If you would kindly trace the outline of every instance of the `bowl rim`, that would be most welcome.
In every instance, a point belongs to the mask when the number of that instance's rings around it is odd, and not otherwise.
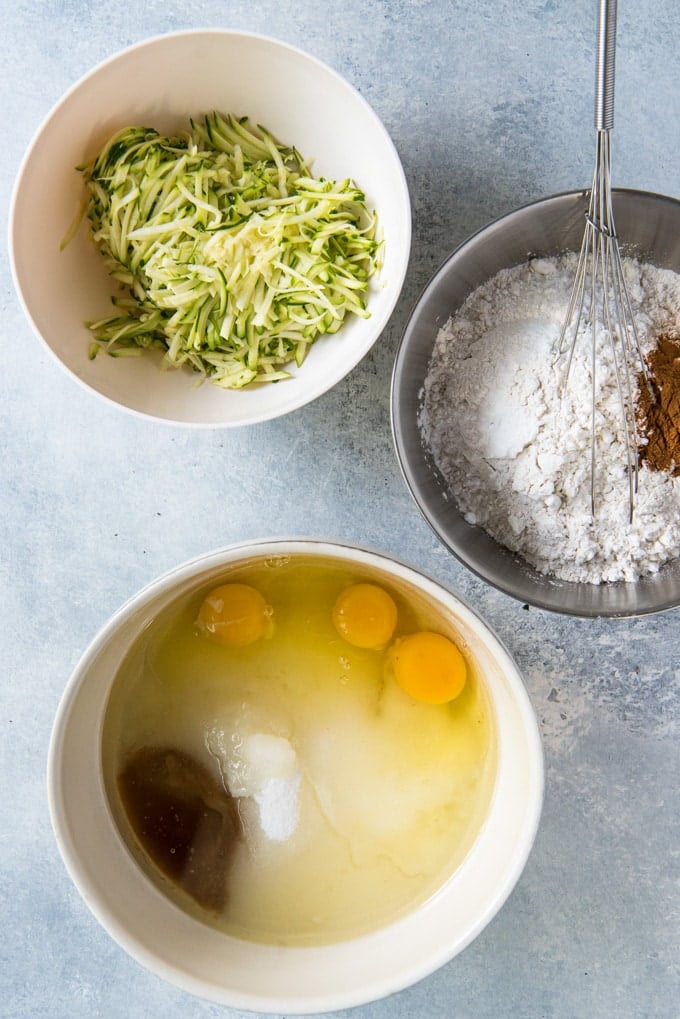
[[[509,224],[540,208],[571,202],[584,201],[590,193],[590,187],[562,191],[535,199],[491,219],[467,236],[442,260],[413,301],[397,345],[390,383],[390,419],[392,438],[402,478],[422,517],[439,540],[472,574],[506,595],[546,611],[579,618],[630,618],[670,611],[678,606],[678,598],[663,599],[658,604],[638,606],[634,609],[614,607],[593,611],[586,605],[561,605],[555,593],[560,588],[594,588],[602,585],[560,580],[545,585],[545,594],[516,593],[511,584],[503,582],[465,554],[464,549],[450,539],[444,527],[427,512],[408,456],[401,401],[402,363],[406,354],[414,324],[425,301],[437,288],[441,279],[458,260],[483,237],[492,234],[499,226]],[[636,188],[614,187],[611,192],[614,199],[633,200],[637,199],[680,208],[680,198]],[[531,574],[538,574],[520,555],[511,552],[490,538],[506,558],[516,562]],[[617,581],[607,583],[606,587],[620,590],[635,587],[635,582]],[[656,574],[641,580],[651,584]],[[435,465],[430,465],[434,474],[438,473]],[[471,531],[481,529],[467,524]],[[672,562],[659,571],[672,567]]]
[[[217,429],[245,427],[273,420],[299,410],[323,396],[361,363],[386,330],[397,306],[408,271],[412,245],[412,204],[405,170],[395,143],[379,114],[351,81],[328,63],[301,47],[265,33],[238,29],[198,26],[150,35],[105,56],[73,81],[42,117],[29,140],[16,172],[10,196],[7,231],[10,272],[15,293],[32,331],[53,362],[86,392],[110,406],[145,421],[170,427],[193,429]],[[53,120],[81,89],[107,68],[139,51],[169,42],[202,36],[256,42],[274,47],[314,67],[322,74],[333,79],[367,114],[385,149],[390,152],[398,191],[398,201],[403,213],[403,242],[397,246],[405,248],[405,256],[398,260],[388,285],[394,296],[377,315],[375,333],[372,339],[359,345],[340,372],[334,374],[330,380],[320,379],[315,386],[281,408],[267,406],[241,419],[199,420],[182,420],[128,405],[93,386],[66,363],[44,336],[32,312],[22,284],[16,255],[18,206],[27,172],[35,152]],[[385,289],[378,272],[373,282],[378,291]]]
[[[280,537],[235,543],[206,553],[168,570],[125,601],[99,630],[72,671],[56,713],[49,746],[47,765],[48,804],[54,835],[67,872],[92,913],[111,937],[136,961],[174,985],[206,999],[239,1008],[268,1013],[301,1014],[320,1013],[367,1004],[413,985],[448,962],[480,934],[504,904],[520,877],[534,845],[543,805],[545,780],[543,747],[537,718],[518,666],[492,627],[452,589],[415,566],[373,548],[334,539]],[[83,845],[77,846],[64,811],[61,766],[74,704],[85,685],[94,683],[89,669],[125,620],[163,591],[167,594],[180,583],[198,577],[217,564],[223,568],[247,558],[276,554],[310,554],[334,556],[347,562],[377,568],[389,576],[406,578],[473,622],[503,664],[503,684],[509,684],[512,710],[516,712],[526,755],[527,782],[523,792],[520,837],[503,859],[502,878],[484,900],[484,908],[462,937],[442,938],[435,951],[395,973],[390,971],[348,987],[328,993],[255,993],[233,992],[169,964],[160,951],[135,938],[101,900],[100,883],[82,868]],[[369,950],[388,934],[436,905],[443,892],[474,853],[486,826],[486,821],[464,861],[430,899],[400,921],[354,939],[320,947],[289,947],[276,949],[271,958],[277,965],[283,957],[312,966],[327,951],[351,952],[363,944]],[[104,692],[97,695],[101,717],[108,697],[109,681]],[[239,941],[221,934],[232,945]],[[257,950],[269,951],[268,946],[256,946]],[[499,798],[495,788],[491,804]],[[101,730],[95,737],[99,746]],[[495,694],[502,701],[506,694]]]

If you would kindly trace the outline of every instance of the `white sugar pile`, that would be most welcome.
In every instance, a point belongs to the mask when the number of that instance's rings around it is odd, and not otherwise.
[[[299,821],[299,801],[301,777],[296,754],[290,742],[284,737],[262,732],[227,732],[222,728],[215,727],[207,734],[207,745],[219,762],[221,772],[231,795],[242,801],[249,800],[255,807],[254,817],[265,838],[274,842],[285,842],[293,836]],[[244,804],[240,810],[248,811]]]
[[[591,406],[592,330],[583,324],[568,382],[564,388],[565,358],[557,355],[558,340],[575,273],[576,256],[568,257],[536,260],[503,271],[473,292],[455,316],[439,331],[422,394],[420,418],[421,434],[463,515],[542,572],[566,580],[591,582],[630,580],[655,571],[680,553],[680,479],[641,467],[634,522],[629,522],[629,487],[622,413],[611,352],[606,343],[598,343],[595,364],[598,393],[596,424],[595,518],[591,511]],[[680,275],[625,258],[624,270],[643,352],[650,350],[659,334],[680,326]]]

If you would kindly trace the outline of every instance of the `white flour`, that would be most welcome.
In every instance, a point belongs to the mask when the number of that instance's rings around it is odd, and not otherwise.
[[[596,583],[626,579],[657,571],[666,561],[680,554],[680,479],[641,468],[634,523],[629,524],[629,495],[622,413],[609,348],[600,342],[595,364],[599,395],[596,429],[595,519],[591,512],[591,328],[583,325],[567,386],[563,386],[566,359],[555,354],[575,272],[576,255],[562,258],[537,260],[502,272],[472,293],[457,314],[439,331],[422,394],[420,420],[421,434],[463,515],[541,571],[563,579]],[[651,348],[660,333],[680,326],[680,275],[627,259],[623,263],[643,352]]]

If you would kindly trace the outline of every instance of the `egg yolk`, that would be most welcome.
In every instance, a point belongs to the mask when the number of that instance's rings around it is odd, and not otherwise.
[[[422,631],[404,637],[397,642],[391,654],[391,660],[395,678],[404,691],[418,701],[433,705],[446,703],[454,699],[462,692],[466,679],[466,662],[458,647],[449,639],[435,632]]]
[[[332,615],[334,625],[340,636],[355,647],[376,650],[385,647],[393,635],[397,622],[397,607],[391,596],[381,587],[368,583],[358,583],[348,587],[340,594],[335,603]]]
[[[217,642],[234,647],[247,646],[265,636],[270,622],[271,610],[261,593],[250,585],[239,583],[229,583],[216,588],[208,594],[202,604],[197,617],[197,626]]]

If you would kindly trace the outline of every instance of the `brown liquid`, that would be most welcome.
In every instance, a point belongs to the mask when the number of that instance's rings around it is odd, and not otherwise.
[[[181,887],[201,905],[209,909],[220,910],[225,904],[228,865],[241,829],[233,800],[203,766],[186,754],[170,748],[143,748],[133,755],[118,778],[119,793],[130,824],[144,850],[165,876]]]

